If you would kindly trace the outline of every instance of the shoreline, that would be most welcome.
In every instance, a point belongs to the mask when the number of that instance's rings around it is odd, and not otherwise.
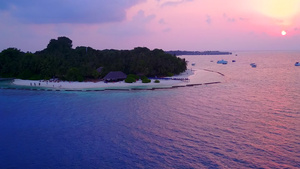
[[[71,82],[65,81],[57,82],[53,82],[38,80],[28,80],[14,79],[13,83],[6,89],[15,89],[32,90],[55,91],[93,91],[116,90],[122,90],[126,91],[131,90],[146,90],[167,89],[203,85],[220,83],[223,81],[223,77],[217,72],[212,71],[208,70],[197,70],[187,69],[186,71],[178,75],[173,76],[172,78],[189,78],[189,81],[173,80],[164,80],[160,79],[160,83],[154,83],[154,80],[152,78],[151,83],[142,83],[141,80],[134,83],[125,83],[124,81],[112,83],[106,83],[102,81],[98,82]]]

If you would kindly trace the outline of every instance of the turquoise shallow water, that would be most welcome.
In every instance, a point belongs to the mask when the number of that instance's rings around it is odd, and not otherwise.
[[[236,56],[185,56],[191,63],[196,62],[195,69],[208,69],[225,73],[225,80],[219,84],[149,91],[108,91],[90,92],[36,91],[0,89],[0,168],[300,168],[300,67],[295,67],[294,63],[300,60],[300,52],[241,52]],[[235,63],[230,62],[226,65],[215,64],[218,59],[224,59],[229,61],[236,59]],[[257,68],[250,68],[253,61],[257,64]]]

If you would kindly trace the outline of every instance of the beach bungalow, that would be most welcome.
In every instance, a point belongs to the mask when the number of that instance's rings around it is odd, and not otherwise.
[[[104,78],[103,77],[104,81],[109,82],[113,82],[122,81],[126,79],[127,75],[120,71],[111,71],[113,72],[109,72]]]

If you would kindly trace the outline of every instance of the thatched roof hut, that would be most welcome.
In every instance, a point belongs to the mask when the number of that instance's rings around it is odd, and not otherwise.
[[[113,82],[117,81],[121,81],[126,79],[127,75],[120,71],[111,71],[113,72],[109,72],[104,78],[103,77],[104,81],[110,82],[115,81]]]

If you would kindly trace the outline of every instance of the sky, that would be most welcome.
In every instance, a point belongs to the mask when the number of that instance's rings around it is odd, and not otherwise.
[[[61,36],[65,36],[73,40],[73,47],[82,46],[89,46],[95,49],[132,49],[136,47],[146,47],[150,49],[203,51],[208,50],[235,51],[246,50],[300,50],[300,0],[25,0],[1,0],[0,5],[0,51],[12,47],[25,51],[35,52],[45,48],[51,39],[56,39]],[[282,35],[282,31],[286,31],[286,35]]]

